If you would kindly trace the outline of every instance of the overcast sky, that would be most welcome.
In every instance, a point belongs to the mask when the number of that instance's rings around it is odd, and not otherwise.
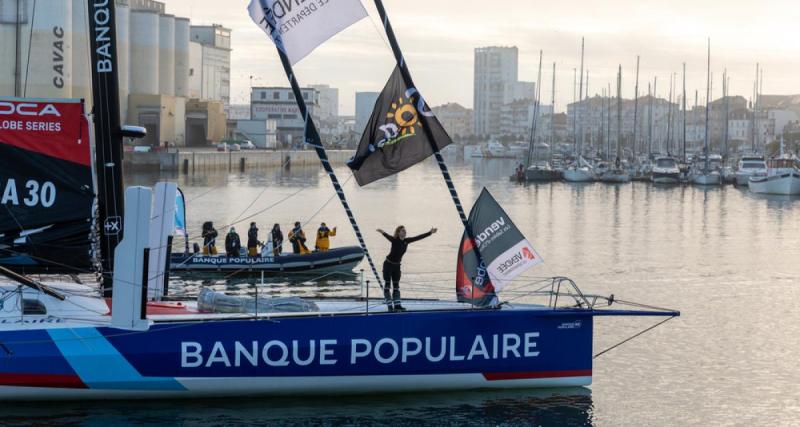
[[[681,72],[683,62],[687,63],[688,98],[693,102],[695,88],[700,91],[701,103],[705,93],[706,39],[711,37],[714,98],[721,95],[721,74],[726,66],[731,79],[731,93],[751,97],[756,61],[764,67],[764,94],[800,93],[800,5],[797,0],[671,0],[664,2],[641,0],[561,0],[544,2],[533,0],[383,0],[415,80],[431,106],[451,101],[472,107],[473,49],[480,46],[513,45],[519,47],[520,80],[535,81],[539,49],[544,50],[543,99],[549,104],[553,62],[557,62],[556,108],[561,111],[573,97],[573,69],[580,65],[580,37],[586,37],[586,67],[589,71],[589,95],[597,93],[609,83],[615,82],[618,63],[623,66],[623,96],[633,97],[636,55],[641,55],[640,93],[647,93],[647,82],[658,76],[658,94],[667,97],[671,72]],[[355,90],[381,90],[395,63],[384,38],[372,0],[361,0],[371,15],[327,42],[294,67],[301,85],[324,83],[340,88],[340,114],[353,114]],[[167,13],[190,17],[194,24],[220,23],[232,29],[232,103],[247,103],[251,74],[255,85],[284,85],[288,84],[272,44],[246,14],[247,0],[166,0]]]

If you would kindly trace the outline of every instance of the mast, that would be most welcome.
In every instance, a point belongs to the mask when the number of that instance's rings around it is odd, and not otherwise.
[[[637,138],[638,134],[637,132],[638,112],[638,96],[639,72],[640,58],[637,54],[636,67],[635,87],[634,100],[634,110],[633,133],[633,140],[632,151],[635,160],[636,157],[636,152],[638,140]]]
[[[707,70],[707,88],[706,99],[705,122],[705,146],[704,150],[705,157],[704,174],[709,174],[710,164],[709,139],[709,131],[708,126],[709,122],[710,92],[711,79],[710,68],[710,37],[708,40]]]
[[[534,104],[531,130],[529,148],[527,159],[526,168],[530,166],[532,159],[535,160],[536,152],[536,132],[537,126],[540,94],[541,92],[541,69],[542,65],[543,51],[540,50],[539,66],[534,97]]]
[[[727,71],[725,68],[723,75],[723,96],[725,100],[725,115],[724,144],[724,159],[727,159],[729,148],[728,149],[729,143],[729,95],[728,97],[729,89],[729,79],[727,76]]]
[[[553,66],[551,102],[550,128],[550,153],[552,158],[553,148],[555,144],[555,125],[554,121],[555,111],[555,101],[556,73],[556,62],[553,62]]]
[[[589,109],[589,113],[591,114],[591,106],[589,102],[589,94],[588,96],[589,88],[589,70],[587,67],[586,74],[586,90],[584,96],[585,103],[583,103],[584,107],[585,108]],[[593,138],[592,127],[591,123],[588,124],[589,132],[589,140],[590,148],[593,144]],[[591,117],[588,118],[591,119]]]
[[[622,156],[622,109],[621,86],[621,63],[619,66],[617,80],[617,161],[621,162]]]
[[[673,75],[671,72],[670,86],[668,98],[668,105],[667,126],[666,149],[667,155],[670,156],[671,154],[671,142],[672,120],[673,98]]]
[[[605,137],[605,110],[606,100],[605,102],[606,94],[606,89],[602,87],[601,92],[601,103],[600,108],[601,112],[600,117],[600,121],[599,144],[602,150],[602,148]],[[598,149],[598,153],[600,152]]]
[[[578,107],[576,95],[577,87],[577,69],[573,67],[573,100],[574,110],[572,115],[573,127],[572,126],[573,134],[573,149],[574,153],[577,153],[577,111]]]
[[[695,127],[699,125],[697,117],[698,103],[698,91],[696,88],[695,93],[695,100],[693,112],[692,116]]]
[[[608,98],[607,97],[606,122],[606,140],[607,146],[606,153],[607,161],[611,161],[611,150],[610,146],[611,134],[611,85],[609,81],[607,88]]]
[[[582,36],[581,45],[580,77],[578,97],[579,104],[578,109],[580,112],[580,117],[578,121],[579,130],[579,138],[577,144],[577,156],[579,159],[582,155],[583,147],[583,110],[583,80],[584,58],[584,39]]]
[[[683,66],[683,79],[682,102],[683,115],[682,124],[682,148],[683,162],[686,163],[686,64],[684,61]]]
[[[654,77],[653,92],[654,99],[656,97],[657,97],[657,77],[658,76]],[[655,129],[656,133],[656,139],[659,139],[659,133],[657,128]],[[652,144],[651,146],[651,156],[652,154]],[[654,127],[658,125],[654,124]],[[654,102],[656,100],[653,100],[653,101]]]
[[[651,85],[648,81],[648,117],[649,115],[648,122],[648,157],[652,157],[652,142],[653,120],[653,99],[654,97],[651,91]]]
[[[102,290],[105,296],[111,296],[112,288],[115,249],[122,237],[123,227],[124,195],[122,168],[122,154],[123,136],[120,123],[118,69],[116,46],[117,40],[115,21],[115,1],[88,1],[89,30],[91,53],[93,108],[93,117],[95,132],[95,156],[97,180],[98,218],[100,249],[103,278]]]
[[[752,105],[753,114],[751,122],[752,123],[751,136],[751,151],[756,152],[756,139],[757,113],[758,91],[759,69],[759,62],[756,65],[756,77],[753,88],[753,92]]]

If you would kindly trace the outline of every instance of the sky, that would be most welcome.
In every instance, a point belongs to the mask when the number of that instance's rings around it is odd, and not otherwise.
[[[536,81],[539,51],[543,50],[542,92],[543,102],[550,103],[553,61],[556,65],[556,111],[562,111],[573,98],[573,69],[579,68],[581,36],[585,38],[585,66],[588,71],[589,95],[597,94],[610,83],[615,84],[617,67],[622,65],[623,97],[632,97],[635,89],[636,55],[640,56],[639,94],[647,94],[647,82],[658,77],[658,95],[667,98],[671,73],[681,81],[682,63],[687,63],[687,97],[692,103],[697,89],[702,103],[705,96],[707,39],[711,38],[712,99],[722,94],[721,75],[726,68],[730,77],[730,93],[751,98],[757,61],[764,69],[763,94],[800,94],[800,7],[795,0],[672,0],[665,2],[642,0],[562,0],[545,2],[537,0],[383,0],[417,87],[431,106],[453,101],[472,108],[474,48],[486,46],[517,46],[519,50],[519,79]],[[326,83],[339,88],[339,108],[342,115],[353,114],[355,91],[380,91],[395,65],[372,0],[361,0],[370,16],[338,34],[294,66],[301,85]],[[246,14],[247,0],[165,0],[168,13],[191,18],[193,24],[221,24],[232,29],[232,103],[248,103],[250,83],[257,86],[288,86],[273,44]]]

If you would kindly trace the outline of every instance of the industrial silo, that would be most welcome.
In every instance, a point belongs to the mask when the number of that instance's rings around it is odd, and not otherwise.
[[[72,44],[72,0],[53,0],[46,2],[20,2],[28,3],[21,15],[20,33],[25,36],[19,39],[20,52],[21,96],[43,98],[70,98],[72,94]]]
[[[12,96],[15,94],[16,80],[16,68],[18,55],[17,48],[17,6],[19,3],[15,1],[0,1],[0,95],[7,96]]]
[[[189,89],[189,63],[190,21],[186,18],[175,18],[175,96],[182,97],[188,97]]]
[[[158,12],[147,10],[130,10],[130,73],[129,77],[131,94],[138,94],[157,95],[159,91],[159,18]]]
[[[72,97],[86,100],[86,107],[88,112],[91,108],[92,98],[90,55],[90,41],[88,37],[89,31],[89,24],[87,20],[87,0],[72,0],[72,25],[73,29],[72,44]]]
[[[175,92],[175,17],[172,15],[161,15],[159,19],[159,93],[163,95],[174,96]]]
[[[120,110],[121,122],[125,123],[127,119],[128,101],[128,95],[130,91],[130,6],[128,0],[116,0],[116,29],[117,43],[116,42],[117,51]]]

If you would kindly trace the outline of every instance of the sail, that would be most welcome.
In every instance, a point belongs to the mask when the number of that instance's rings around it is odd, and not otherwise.
[[[183,237],[184,241],[184,252],[189,253],[189,237],[186,222],[186,204],[185,197],[181,189],[178,187],[176,194],[175,202],[174,235]]]
[[[0,173],[0,265],[24,272],[49,271],[73,272],[88,271],[92,265],[91,248],[94,194],[88,121],[83,112],[83,104],[77,100],[64,100],[54,101],[13,98],[0,98],[0,157],[5,161]]]
[[[496,293],[500,291],[518,276],[530,268],[542,262],[542,258],[514,224],[506,213],[485,187],[469,214],[468,226],[472,233],[473,239],[465,229],[457,259],[456,288],[458,301],[471,303],[477,306],[488,306],[495,305],[497,301]]]

